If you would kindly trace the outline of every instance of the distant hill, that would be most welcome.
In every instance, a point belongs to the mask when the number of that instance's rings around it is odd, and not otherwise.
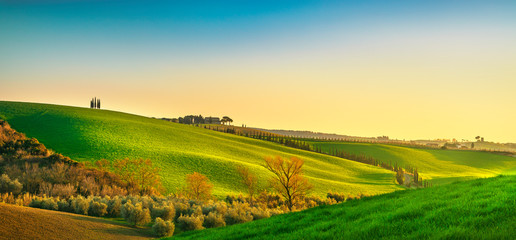
[[[0,239],[98,239],[126,239],[130,240],[149,239],[154,237],[149,229],[136,229],[123,224],[105,219],[54,211],[32,208],[0,203]]]
[[[176,236],[172,239],[513,239],[516,234],[516,176],[501,176],[493,178],[459,182],[441,186],[416,190],[399,191],[383,195],[348,201],[341,204],[318,207],[299,212],[284,214],[261,220],[220,228],[188,232]]]
[[[472,144],[474,144],[474,150],[503,151],[516,153],[516,143],[507,143],[483,142],[474,142],[465,140],[453,142],[450,140],[406,140],[390,139],[386,136],[370,137],[351,136],[338,134],[317,132],[308,131],[290,130],[267,129],[255,128],[254,129],[275,134],[297,138],[322,139],[341,141],[350,141],[376,143],[385,143],[407,145],[416,145],[437,148],[444,146],[448,142],[450,148],[456,148],[471,149]]]
[[[311,145],[322,148],[323,152],[327,152],[331,149],[336,149],[359,155],[365,155],[373,157],[384,162],[393,164],[396,163],[400,166],[405,167],[409,166],[418,168],[420,176],[427,180],[431,180],[435,184],[446,183],[462,179],[470,179],[484,177],[492,177],[501,174],[516,174],[516,157],[486,152],[417,148],[384,144],[360,143],[355,143],[332,141],[308,141]]]
[[[262,165],[266,156],[299,157],[305,161],[305,173],[309,180],[315,187],[313,194],[324,195],[330,190],[354,194],[378,194],[403,189],[395,183],[394,173],[381,168],[321,154],[290,148],[274,143],[219,132],[202,128],[113,111],[33,103],[7,102],[0,102],[0,118],[5,119],[16,130],[25,134],[29,137],[35,137],[48,148],[78,161],[93,161],[103,159],[143,158],[152,160],[154,164],[162,169],[161,175],[165,186],[170,193],[184,186],[185,175],[196,171],[208,176],[214,185],[214,193],[219,196],[242,193],[244,189],[234,166],[240,164],[249,167],[259,178],[262,186],[267,185],[267,179],[271,176]]]

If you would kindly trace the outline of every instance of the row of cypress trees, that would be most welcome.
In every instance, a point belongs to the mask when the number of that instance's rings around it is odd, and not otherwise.
[[[95,96],[95,98],[92,98],[90,102],[90,108],[96,109],[100,109],[101,107],[101,102],[99,98],[98,100]]]

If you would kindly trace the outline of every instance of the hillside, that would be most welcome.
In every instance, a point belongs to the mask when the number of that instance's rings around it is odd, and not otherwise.
[[[508,156],[485,152],[451,150],[429,149],[424,149],[382,144],[360,143],[333,142],[317,141],[310,141],[311,144],[322,148],[323,152],[327,152],[330,149],[337,149],[356,154],[364,154],[375,158],[385,162],[397,163],[401,166],[410,166],[417,167],[421,177],[425,179],[431,179],[434,184],[445,183],[460,179],[470,179],[484,177],[490,177],[502,174],[516,174],[516,158]]]
[[[281,215],[248,223],[221,228],[183,233],[173,239],[378,239],[382,238],[417,239],[513,239],[516,233],[516,176],[500,176],[494,178],[473,180],[423,189],[402,191],[356,200],[348,201],[342,204],[318,207],[299,212]]]
[[[307,178],[314,184],[314,194],[323,195],[330,190],[354,194],[362,193],[377,194],[394,191],[402,188],[395,184],[394,173],[380,168],[329,156],[286,147],[277,144],[166,121],[112,111],[43,104],[11,102],[0,102],[0,118],[7,120],[12,127],[30,137],[35,137],[48,148],[79,161],[93,161],[103,159],[143,158],[152,160],[154,164],[162,169],[163,182],[168,191],[173,191],[183,186],[185,175],[196,171],[208,176],[214,185],[214,193],[220,196],[237,193],[244,190],[235,169],[236,164],[244,165],[257,175],[264,186],[270,175],[262,166],[264,157],[269,156],[298,157],[305,160],[305,170]]]
[[[96,239],[148,239],[153,237],[149,229],[136,229],[110,220],[54,211],[24,207],[0,203],[0,239]]]

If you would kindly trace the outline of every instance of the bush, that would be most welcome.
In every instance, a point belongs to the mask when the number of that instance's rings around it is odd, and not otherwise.
[[[224,215],[226,214],[228,207],[226,202],[220,201],[218,202],[212,203],[211,205],[207,205],[203,206],[202,211],[204,215],[208,215],[211,212],[215,212]]]
[[[107,211],[109,216],[112,217],[118,217],[122,216],[121,213],[122,205],[122,201],[119,197],[115,197],[114,199],[109,200],[108,205]]]
[[[93,202],[90,206],[89,212],[91,216],[96,216],[101,217],[107,214],[107,205],[103,203],[97,202]]]
[[[175,209],[174,205],[170,205],[172,206],[166,206],[165,205],[163,214],[161,218],[166,221],[171,220],[169,221],[173,221],[175,217],[176,212]]]
[[[134,205],[130,202],[127,202],[127,203],[123,205],[123,209],[122,214],[124,218],[126,221],[134,226],[140,225],[144,225],[150,222],[151,218],[149,209],[143,209],[141,203],[136,203],[138,204]]]
[[[153,207],[151,211],[151,216],[153,219],[160,218],[166,221],[171,220],[173,221],[175,217],[176,213],[175,207],[173,205],[171,206],[157,207]]]
[[[68,212],[73,212],[73,210],[70,206],[70,203],[68,201],[64,200],[61,200],[57,202],[58,208],[59,211]]]
[[[84,199],[84,198],[80,196],[77,198],[73,198],[71,201],[71,207],[75,213],[79,214],[88,215],[89,208],[90,204],[90,202],[88,199]]]
[[[31,202],[30,201],[29,207],[38,208],[42,208],[42,203],[43,199],[40,197],[34,197]]]
[[[337,203],[344,202],[346,200],[346,196],[345,194],[330,192],[327,193],[327,198],[335,200]]]
[[[258,208],[254,207],[252,208],[251,209],[251,214],[253,218],[253,220],[256,220],[265,218],[269,218],[271,216],[270,212],[266,209],[265,210]]]
[[[159,237],[165,237],[172,236],[174,232],[175,228],[175,227],[174,223],[170,221],[166,221],[158,217],[152,227],[154,233]]]
[[[209,212],[209,213],[204,219],[204,226],[207,228],[214,228],[219,227],[226,226],[226,224],[223,216],[224,215],[213,212]]]
[[[178,202],[174,204],[176,215],[176,219],[180,217],[182,215],[187,215],[190,207],[190,205],[185,203],[179,202]]]
[[[177,220],[179,228],[184,231],[196,230],[200,230],[205,228],[201,225],[203,225],[204,217],[202,216],[195,216],[193,215],[189,216],[185,216],[181,215]]]
[[[251,214],[248,210],[249,206],[246,202],[242,204],[234,201],[232,209],[230,207],[225,215],[225,217],[226,223],[229,225],[248,222],[253,220],[253,216]]]
[[[41,202],[41,206],[43,209],[54,210],[58,210],[58,205],[56,201],[52,198],[46,198]]]
[[[5,193],[12,193],[13,195],[17,195],[20,194],[23,187],[23,185],[16,179],[12,180],[7,174],[2,174],[0,177],[0,192]]]
[[[403,185],[405,183],[405,179],[404,172],[400,167],[396,172],[396,179],[398,183],[398,184]]]

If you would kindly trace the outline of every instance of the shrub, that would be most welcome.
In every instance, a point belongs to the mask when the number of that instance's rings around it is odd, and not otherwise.
[[[269,209],[269,212],[271,216],[274,216],[279,215],[284,213],[284,211],[280,209]]]
[[[97,202],[93,202],[90,206],[89,212],[91,216],[96,216],[101,217],[107,214],[107,205],[103,203]]]
[[[164,206],[164,211],[162,216],[161,218],[166,221],[171,220],[169,221],[173,221],[175,217],[176,211],[174,205]]]
[[[400,168],[396,171],[396,179],[398,183],[398,184],[403,185],[405,181],[404,171]]]
[[[151,215],[151,217],[152,219],[161,218],[161,215],[162,217],[164,211],[164,207],[154,206],[153,207],[150,211]]]
[[[159,237],[165,237],[172,236],[174,232],[175,228],[175,227],[174,223],[170,221],[166,221],[158,217],[152,227],[154,233]]]
[[[72,199],[71,203],[71,207],[75,213],[79,214],[88,215],[89,208],[90,204],[90,201],[87,199],[85,199],[81,196],[80,196],[77,198]]]
[[[25,206],[29,206],[29,205],[34,197],[34,196],[29,193],[25,193],[23,194],[18,196],[18,198],[20,202],[20,204],[18,205]]]
[[[153,219],[160,218],[165,221],[172,220],[172,221],[175,219],[176,211],[174,206],[172,205],[173,206],[154,207],[152,208],[151,212],[151,216]]]
[[[130,202],[126,202],[128,203],[124,204],[122,213],[124,218],[126,221],[134,226],[140,225],[144,225],[150,222],[151,218],[149,209],[143,209],[141,203],[136,203],[138,204],[134,205]]]
[[[269,218],[271,216],[270,212],[266,209],[262,209],[254,207],[250,209],[253,220],[256,220],[265,218]]]
[[[42,203],[43,199],[40,197],[34,197],[31,202],[30,201],[29,207],[38,208],[42,208]]]
[[[228,209],[227,213],[225,215],[225,219],[227,224],[229,225],[248,222],[253,220],[253,216],[251,214],[248,210],[249,206],[247,203],[240,203],[236,202],[234,203],[233,203],[232,207]]]
[[[58,210],[58,205],[56,201],[52,198],[46,198],[41,202],[41,206],[43,209],[54,210]]]
[[[195,215],[187,216],[181,215],[177,220],[179,228],[184,231],[197,230],[204,229],[203,225],[204,217],[202,216],[193,216]]]
[[[180,202],[178,202],[174,204],[176,215],[176,219],[180,217],[180,215],[184,215],[188,214],[189,208],[190,206],[188,204]]]
[[[61,200],[57,202],[58,208],[59,211],[68,212],[73,212],[73,210],[70,206],[70,203],[68,201],[64,200]]]
[[[335,200],[337,203],[344,202],[346,200],[346,196],[345,194],[330,192],[327,193],[327,198]]]
[[[13,204],[15,203],[15,199],[13,194],[11,193],[4,193],[0,194],[0,202],[8,203],[9,204]]]
[[[209,213],[204,219],[204,226],[207,228],[214,228],[219,227],[226,226],[226,224],[223,216],[224,215],[213,212],[209,212]]]
[[[13,193],[11,194],[16,195],[20,194],[23,187],[23,185],[16,179],[12,180],[7,174],[2,174],[0,177],[0,192],[7,193]]]
[[[122,200],[118,197],[114,197],[116,198],[109,200],[108,205],[107,211],[109,216],[112,217],[120,217],[121,215],[122,204]]]

